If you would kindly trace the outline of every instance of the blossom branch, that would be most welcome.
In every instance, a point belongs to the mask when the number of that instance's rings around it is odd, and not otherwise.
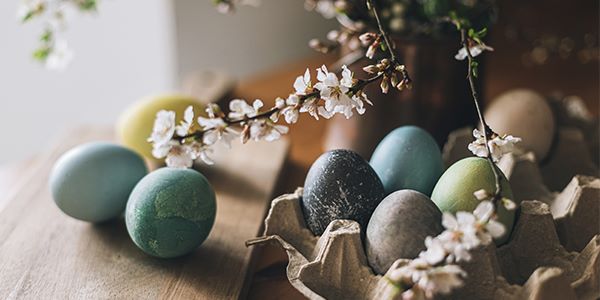
[[[502,178],[499,172],[492,156],[492,151],[489,144],[489,140],[494,135],[496,135],[486,122],[479,105],[479,101],[474,79],[477,73],[474,68],[476,68],[477,64],[471,51],[468,38],[467,37],[467,30],[461,27],[460,31],[461,39],[461,43],[466,51],[467,55],[468,70],[467,77],[472,97],[483,132],[484,143],[487,151],[487,157],[486,157],[492,168],[495,180],[495,191],[492,198],[493,203],[496,204],[501,199],[502,187],[501,182]]]
[[[377,9],[372,0],[367,0],[367,5],[368,9],[372,11],[374,15],[379,31],[385,43],[386,48],[392,61],[392,62],[396,62],[396,58],[392,44],[391,45],[390,40],[386,31],[383,27],[382,23],[379,16]]]

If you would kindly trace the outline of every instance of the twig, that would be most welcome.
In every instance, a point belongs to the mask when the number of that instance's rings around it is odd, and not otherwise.
[[[386,30],[384,29],[379,16],[377,9],[372,1],[373,0],[367,0],[367,4],[369,9],[372,10],[373,13],[377,23],[379,31],[384,40],[388,52],[393,63],[396,63],[396,59],[393,47],[387,34]]]
[[[461,43],[465,49],[467,54],[468,70],[467,77],[471,91],[472,96],[475,106],[483,131],[485,145],[487,152],[487,159],[491,166],[495,177],[495,185],[496,189],[492,201],[495,206],[501,198],[502,188],[501,182],[502,178],[492,157],[492,153],[488,141],[489,137],[493,134],[493,132],[486,122],[479,105],[478,93],[477,92],[473,76],[473,67],[474,57],[470,51],[468,38],[467,37],[466,29],[462,28],[460,29],[461,39]]]

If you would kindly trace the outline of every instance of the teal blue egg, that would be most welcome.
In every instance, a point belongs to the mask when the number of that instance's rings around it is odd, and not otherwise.
[[[150,255],[163,258],[177,257],[191,252],[201,245],[208,236],[214,223],[216,212],[216,206],[215,193],[206,178],[199,172],[189,169],[163,168],[150,173],[137,184],[130,196],[127,206],[125,216],[128,233],[136,245],[142,250]]]
[[[75,147],[65,153],[56,161],[50,175],[49,184],[54,201],[61,210],[68,215],[77,219],[90,222],[101,222],[118,217],[124,212],[129,195],[137,182],[147,174],[147,168],[142,158],[134,152],[122,146],[106,142],[92,142]]]
[[[390,194],[397,190],[408,189],[415,190],[429,196],[443,171],[443,164],[441,152],[437,144],[431,135],[427,131],[415,126],[402,126],[389,133],[378,145],[371,158],[370,163],[373,168],[381,180],[385,189],[386,194]]]

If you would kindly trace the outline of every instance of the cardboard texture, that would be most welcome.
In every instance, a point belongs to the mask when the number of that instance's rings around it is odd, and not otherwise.
[[[440,299],[599,299],[600,293],[600,178],[579,175],[579,173],[596,175],[599,168],[590,160],[586,144],[571,142],[580,139],[580,133],[573,129],[561,129],[556,151],[545,168],[540,168],[532,153],[519,150],[505,156],[498,164],[510,181],[516,200],[520,205],[516,223],[508,243],[499,247],[489,244],[472,250],[472,260],[459,265],[469,274],[464,280],[464,285]],[[289,259],[287,274],[289,281],[297,290],[310,299],[393,299],[399,297],[398,289],[383,276],[375,275],[367,263],[358,223],[348,220],[336,220],[331,222],[322,236],[316,237],[306,228],[300,204],[303,189],[299,188],[295,193],[281,196],[274,200],[265,222],[264,236],[248,242],[249,245],[271,242],[278,244],[287,252]],[[444,158],[447,165],[469,155],[466,146],[472,139],[471,129],[462,129],[452,133],[444,149]],[[552,192],[546,185],[550,174],[560,170],[573,178],[561,192]],[[406,259],[398,259],[387,272],[410,262]],[[571,154],[581,159],[579,164],[572,164]],[[562,185],[562,181],[551,181],[554,187]]]

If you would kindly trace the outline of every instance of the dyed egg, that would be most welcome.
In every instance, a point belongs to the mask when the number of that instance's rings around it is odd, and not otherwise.
[[[393,193],[384,198],[372,215],[368,224],[366,233],[365,246],[369,264],[377,274],[385,274],[389,268],[397,259],[402,258],[412,259],[425,249],[424,239],[428,236],[436,236],[444,230],[441,224],[442,213],[434,203],[426,196],[419,192],[411,190],[401,190]]]
[[[382,181],[386,194],[403,189],[410,189],[418,191],[426,195],[430,195],[436,182],[443,172],[443,164],[441,152],[437,144],[431,135],[421,128],[414,126],[404,126],[396,129],[391,132],[379,143],[372,156],[370,162],[371,165]]]
[[[469,157],[461,160],[455,163],[446,170],[439,180],[434,189],[431,198],[441,211],[453,213],[460,211],[472,212],[480,202],[473,194],[476,191],[483,189],[491,193],[495,191],[495,179],[492,168],[486,159],[477,157]],[[501,204],[498,210],[498,220],[506,227],[506,232],[504,236],[496,240],[497,245],[506,242],[506,241],[512,229],[515,217],[515,210],[508,211]],[[514,200],[511,188],[508,182],[500,170],[498,169],[502,177],[501,185],[502,189],[502,196],[509,198]]]
[[[177,257],[192,252],[207,238],[214,223],[216,212],[216,204],[214,191],[205,177],[198,172],[191,169],[161,168],[147,175],[136,185],[128,200],[125,216],[128,233],[136,245],[142,250],[150,255],[163,258]]]
[[[147,168],[142,158],[134,152],[121,146],[105,142],[94,142],[78,146],[68,151],[57,160],[50,174],[49,183],[53,198],[58,207],[66,214],[77,219],[90,222],[101,222],[120,216],[125,209],[128,198],[135,185],[147,174]]]
[[[539,94],[531,90],[523,89],[516,89],[504,93],[497,97],[485,111],[485,117],[486,121],[494,131],[501,135],[509,134],[523,139],[517,146],[534,152],[538,160],[542,160],[547,156],[552,144],[555,131],[555,120],[554,115],[546,99]]]
[[[338,219],[347,219],[357,221],[364,232],[371,215],[384,196],[384,189],[377,175],[368,163],[358,154],[349,150],[332,150],[323,154],[314,162],[309,171],[305,181],[301,205],[308,228],[316,235],[322,234],[331,221]]]
[[[152,154],[152,145],[147,140],[152,133],[153,127],[157,112],[161,110],[170,110],[176,112],[176,124],[179,124],[183,117],[187,107],[192,106],[196,116],[201,115],[205,115],[204,106],[196,99],[188,96],[174,95],[159,96],[146,98],[134,104],[124,111],[120,117],[116,127],[117,134],[120,141],[123,145],[132,149],[148,159],[156,161]]]

